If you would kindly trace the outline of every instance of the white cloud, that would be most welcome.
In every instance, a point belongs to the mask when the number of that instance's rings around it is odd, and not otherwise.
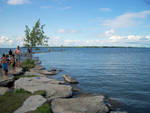
[[[102,45],[105,43],[101,40],[64,40],[64,45],[67,46],[95,46]]]
[[[18,46],[16,45],[23,46],[24,42],[24,36],[15,36],[14,43],[15,41],[14,45],[15,45]]]
[[[108,12],[113,11],[109,8],[100,8],[99,10],[101,11]]]
[[[13,42],[14,41],[10,39],[6,36],[0,36],[0,43],[1,47],[4,47],[11,46]]]
[[[146,36],[146,39],[150,40],[150,36]]]
[[[30,2],[28,1],[30,0],[8,0],[8,2],[7,3],[11,5],[20,5],[26,3]]]
[[[139,22],[135,20],[137,19],[141,19],[146,18],[149,14],[150,16],[150,10],[147,10],[145,11],[133,13],[126,13],[119,16],[114,19],[105,20],[103,25],[107,26],[111,28],[125,28],[130,27],[134,25],[139,24]]]
[[[117,42],[121,41],[122,37],[121,39],[121,36],[113,35],[115,36],[112,36],[109,38],[111,42]]]
[[[138,40],[145,38],[142,36],[130,35],[128,35],[127,38],[129,41],[140,41]]]
[[[52,36],[48,41],[49,46],[59,46],[63,45],[63,39],[62,41],[63,37],[59,36]]]
[[[113,29],[111,29],[105,32],[106,37],[107,36],[113,35],[115,32]]]
[[[58,36],[54,36],[53,39],[58,40],[62,38],[63,37]]]
[[[77,30],[72,29],[70,30],[66,30],[62,28],[61,28],[57,30],[57,33],[65,33],[72,34],[79,33],[79,31]]]
[[[65,29],[61,28],[59,29],[58,29],[57,33],[65,33]]]

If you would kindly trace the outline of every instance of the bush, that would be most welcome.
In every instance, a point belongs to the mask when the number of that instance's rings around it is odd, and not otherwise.
[[[27,71],[35,66],[34,61],[35,60],[26,59],[25,61],[21,63],[21,67],[26,71]]]

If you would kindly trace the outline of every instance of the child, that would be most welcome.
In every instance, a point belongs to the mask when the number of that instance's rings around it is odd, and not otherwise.
[[[15,57],[13,53],[10,59],[10,65],[12,66],[14,73],[15,71]]]
[[[8,69],[6,59],[6,57],[4,53],[1,58],[1,62],[2,66],[3,74],[5,77],[7,75]]]

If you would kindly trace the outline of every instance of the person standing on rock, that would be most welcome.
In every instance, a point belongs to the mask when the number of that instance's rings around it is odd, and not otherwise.
[[[1,58],[2,70],[4,76],[6,77],[7,75],[8,70],[6,58],[5,54],[3,54]]]
[[[12,50],[10,48],[9,53],[9,57],[13,56],[12,55]]]
[[[18,45],[14,53],[15,55],[16,60],[16,64],[19,68],[20,66],[20,55],[21,51],[20,53],[20,47]]]

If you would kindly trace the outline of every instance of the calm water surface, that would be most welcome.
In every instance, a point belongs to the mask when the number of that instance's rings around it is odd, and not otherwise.
[[[77,79],[80,83],[78,86],[84,91],[90,93],[103,93],[107,94],[111,98],[115,99],[124,104],[122,109],[126,110],[130,113],[150,113],[150,49],[144,48],[52,48],[52,50],[61,50],[48,53],[37,54],[34,56],[39,56],[40,60],[42,61],[42,65],[49,69],[51,66],[64,70],[61,74],[57,75],[56,78],[60,79],[62,78],[62,74],[66,73],[72,76]]]

